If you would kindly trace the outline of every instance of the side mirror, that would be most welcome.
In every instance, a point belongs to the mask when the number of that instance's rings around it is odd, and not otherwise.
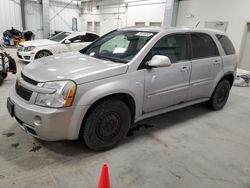
[[[63,42],[66,44],[71,44],[71,41],[68,39],[67,39]]]
[[[152,59],[149,61],[147,65],[152,68],[153,67],[159,68],[160,67],[167,67],[171,66],[171,62],[169,58],[167,56],[159,55],[154,55]]]

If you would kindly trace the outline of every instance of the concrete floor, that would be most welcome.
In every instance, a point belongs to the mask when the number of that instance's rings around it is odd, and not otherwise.
[[[5,107],[9,89],[15,83],[15,76],[10,75],[0,88],[0,187],[16,187],[20,188],[33,187],[87,188],[97,187],[99,175],[102,163],[109,163],[112,188],[136,188],[140,187],[147,188],[224,188],[250,188],[250,88],[239,88],[233,87],[228,103],[223,110],[217,112],[209,111],[202,104],[189,107],[139,122],[139,130],[132,131],[126,139],[117,147],[109,151],[98,153],[90,151],[78,141],[47,142],[38,141],[25,133],[17,126],[17,122],[9,116]],[[26,64],[18,62],[19,71]]]

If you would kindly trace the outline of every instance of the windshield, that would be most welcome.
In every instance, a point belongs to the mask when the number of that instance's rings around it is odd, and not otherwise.
[[[48,39],[58,42],[59,42],[66,38],[66,37],[70,35],[70,33],[68,32],[63,32],[59,33],[54,36]]]
[[[87,49],[82,51],[84,54],[101,59],[109,60],[112,61],[116,62],[127,63],[135,57],[136,55],[143,47],[156,33],[154,32],[131,31],[130,31],[115,31],[103,37],[99,40],[90,45]]]

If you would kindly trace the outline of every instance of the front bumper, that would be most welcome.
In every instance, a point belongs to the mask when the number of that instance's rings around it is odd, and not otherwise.
[[[33,61],[35,58],[35,52],[29,51],[31,52],[17,51],[17,56],[20,60],[24,61],[29,62]]]
[[[73,140],[78,138],[79,133],[83,118],[85,114],[88,107],[84,106],[75,106],[64,108],[48,108],[26,103],[15,94],[15,89],[11,89],[9,100],[14,104],[14,116],[19,123],[21,128],[31,135],[38,138],[42,140],[50,141],[63,140]]]

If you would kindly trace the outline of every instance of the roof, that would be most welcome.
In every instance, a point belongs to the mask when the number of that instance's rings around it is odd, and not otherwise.
[[[83,35],[87,34],[85,33],[90,33],[98,35],[100,35],[94,32],[88,31],[64,31],[62,32],[67,32],[71,34],[72,35],[80,35],[78,34]]]
[[[155,32],[166,32],[164,31],[179,32],[185,30],[191,32],[209,32],[221,34],[225,34],[224,32],[217,30],[205,28],[199,28],[183,27],[163,27],[147,26],[140,27],[136,26],[131,26],[133,27],[125,27],[118,30],[131,31],[138,31]]]

